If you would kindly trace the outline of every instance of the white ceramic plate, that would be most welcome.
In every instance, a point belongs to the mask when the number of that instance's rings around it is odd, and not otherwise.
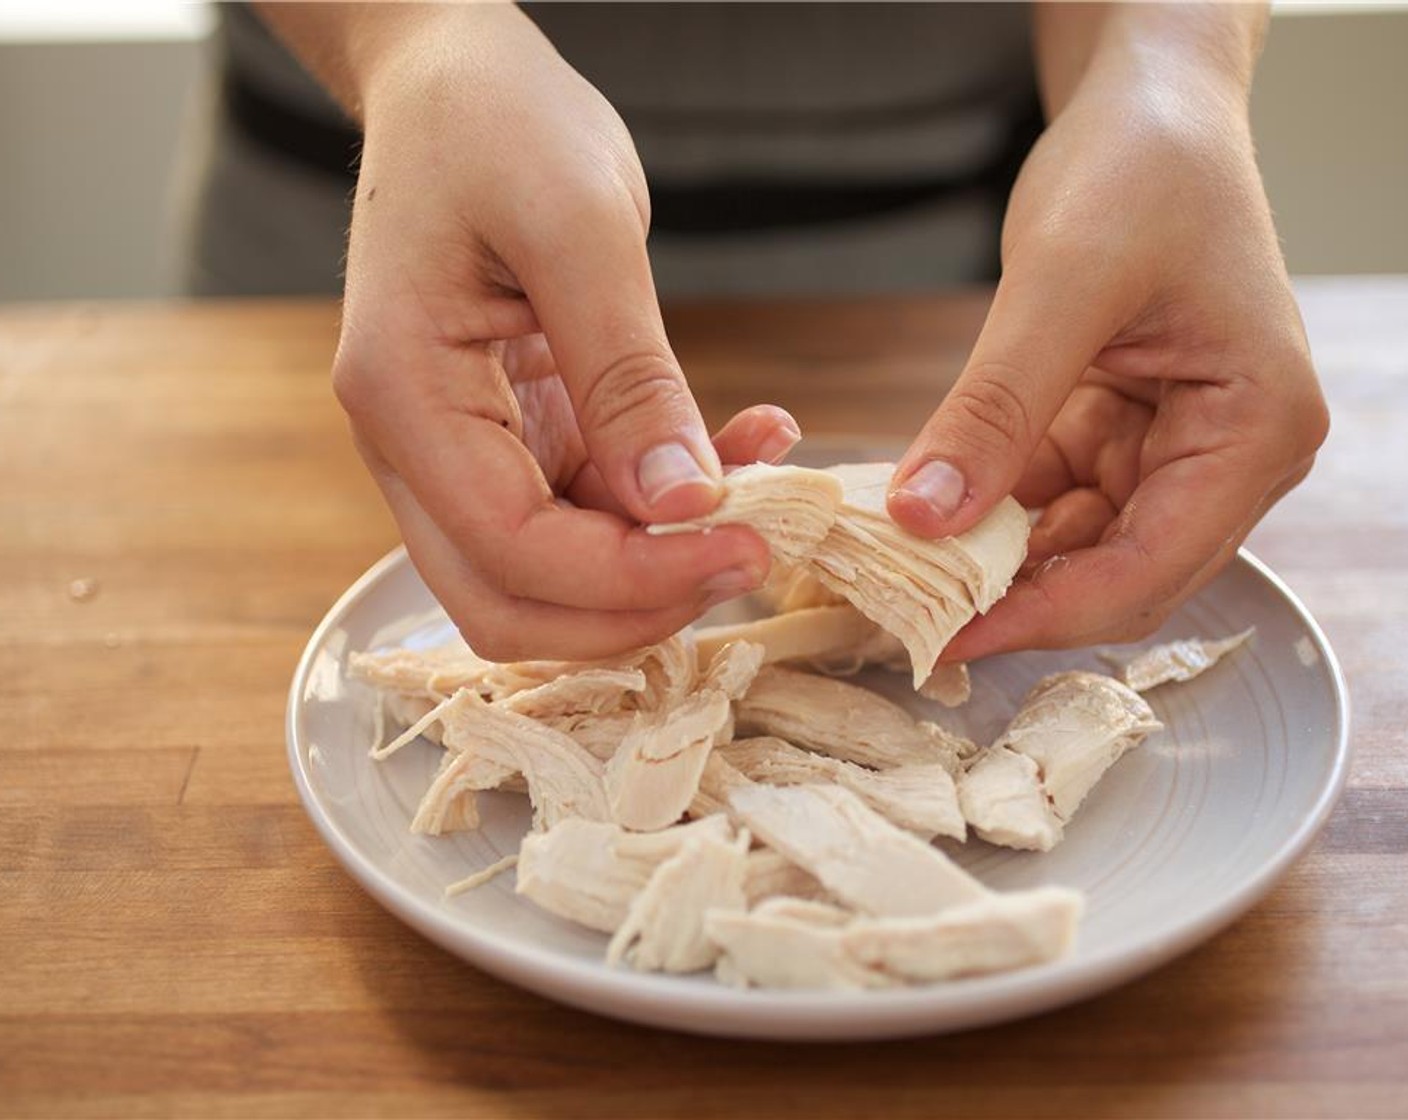
[[[368,758],[375,702],[371,690],[345,675],[348,653],[395,644],[430,647],[454,632],[400,549],[382,560],[345,593],[312,635],[292,683],[287,722],[289,765],[308,814],[342,864],[383,905],[429,938],[486,971],[556,1000],[619,1018],[694,1032],[787,1039],[883,1038],[973,1027],[1027,1015],[1085,998],[1158,966],[1207,938],[1251,907],[1309,844],[1341,791],[1347,767],[1347,696],[1339,669],[1320,629],[1286,587],[1257,560],[1245,552],[1193,602],[1181,609],[1152,641],[1184,636],[1224,636],[1255,625],[1252,643],[1194,682],[1164,686],[1148,696],[1167,728],[1119,761],[1086,801],[1062,844],[1049,854],[1016,853],[974,841],[945,848],[987,884],[1005,890],[1055,882],[1088,892],[1088,908],[1074,953],[1057,963],[1027,970],[903,990],[855,993],[736,991],[703,976],[678,977],[610,969],[602,962],[606,938],[550,915],[513,893],[513,873],[447,902],[442,887],[516,850],[529,822],[525,798],[510,794],[481,795],[482,829],[435,839],[409,833],[408,824],[438,762],[438,748],[415,743],[382,764]],[[953,713],[915,698],[900,676],[878,672],[862,678],[867,684],[982,742],[997,734],[1029,686],[1046,673],[1068,668],[1107,668],[1088,652],[1010,654],[974,666],[974,699]]]

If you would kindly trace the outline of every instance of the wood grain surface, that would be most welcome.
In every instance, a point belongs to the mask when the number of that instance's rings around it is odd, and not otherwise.
[[[294,1116],[637,1117],[677,1116],[1380,1117],[1408,1116],[1408,280],[1344,281],[1302,285],[1303,305],[1335,422],[1316,473],[1257,529],[1251,546],[1285,577],[1323,623],[1351,682],[1356,756],[1349,791],[1311,853],[1241,922],[1176,963],[1100,998],[1025,1022],[948,1037],[846,1047],[730,1043],[634,1028],[560,1007],[492,980],[437,949],[381,910],[336,866],[298,807],[284,760],[283,719],[288,679],[309,632],[341,590],[396,541],[392,524],[354,454],[327,385],[337,311],[324,302],[50,307],[0,311],[0,1038],[0,1116]],[[671,314],[671,334],[711,419],[763,399],[789,406],[808,430],[911,434],[959,367],[986,305],[978,294],[900,302],[691,307]]]

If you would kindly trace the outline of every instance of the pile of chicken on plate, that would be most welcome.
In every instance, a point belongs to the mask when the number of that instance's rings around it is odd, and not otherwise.
[[[764,537],[777,563],[768,591],[775,613],[758,621],[695,629],[610,661],[492,663],[460,643],[429,651],[393,649],[351,655],[350,671],[379,689],[387,710],[408,729],[372,753],[380,760],[421,737],[439,745],[443,760],[410,825],[429,836],[478,827],[477,793],[493,789],[526,792],[533,820],[518,854],[450,886],[447,896],[474,887],[516,863],[517,891],[554,914],[611,935],[606,958],[638,969],[685,973],[712,968],[725,983],[771,987],[883,988],[1017,968],[1055,959],[1070,950],[1083,905],[1081,892],[1056,886],[1002,893],[987,888],[932,843],[938,837],[1049,851],[1104,771],[1161,725],[1139,692],[1201,672],[1248,637],[1174,643],[1146,651],[1115,676],[1067,671],[1038,682],[997,740],[982,747],[842,677],[871,664],[910,671],[918,694],[952,708],[969,698],[966,668],[936,664],[941,650],[963,625],[1003,597],[1026,552],[1028,517],[1010,498],[962,536],[929,542],[898,529],[885,512],[885,489],[894,468],[881,462],[814,469],[753,465],[728,475],[721,505],[707,518],[654,532],[700,531],[722,523],[745,523]]]

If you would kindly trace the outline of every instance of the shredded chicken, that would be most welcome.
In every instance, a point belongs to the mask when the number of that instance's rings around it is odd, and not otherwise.
[[[864,989],[892,987],[897,982],[882,971],[866,964],[846,949],[843,931],[853,916],[848,912],[826,904],[787,898],[768,899],[747,913],[735,911],[710,912],[705,919],[706,934],[722,949],[715,973],[719,981],[737,987],[757,986],[786,989]]]
[[[1025,553],[1029,529],[1025,513],[1017,502],[1005,498],[981,523],[958,537],[932,541],[916,537],[897,527],[885,511],[885,493],[894,468],[888,463],[843,464],[823,471],[755,464],[726,477],[724,498],[710,516],[690,522],[650,528],[654,532],[693,531],[728,522],[744,523],[757,530],[784,565],[798,566],[896,638],[909,653],[916,689],[929,679],[941,651],[956,632],[977,613],[986,611],[1006,590]]]
[[[1218,640],[1193,638],[1157,645],[1141,652],[1123,666],[1111,655],[1101,655],[1109,662],[1119,667],[1122,682],[1137,692],[1143,693],[1165,683],[1190,681],[1216,664],[1222,657],[1244,645],[1254,635],[1254,627],[1227,638]]]
[[[955,773],[960,760],[976,751],[974,744],[931,723],[916,721],[897,705],[858,685],[821,677],[780,666],[764,666],[736,709],[738,735],[771,735],[832,757],[880,769],[904,765],[937,763]]]
[[[520,857],[517,852],[501,858],[480,871],[448,885],[444,892],[446,899],[475,889],[486,884],[517,865]]]
[[[644,830],[663,828],[678,820],[693,802],[708,755],[717,743],[731,738],[731,701],[749,687],[761,663],[762,648],[748,642],[734,642],[718,651],[697,690],[672,709],[638,717],[607,764],[605,780],[613,820],[631,829]]]
[[[1110,676],[1074,670],[1043,678],[1026,696],[1021,707],[994,745],[1027,756],[1038,766],[1044,791],[1057,817],[1068,823],[1089,791],[1117,759],[1162,726],[1141,696]]]
[[[776,613],[782,614],[815,607],[845,604],[845,598],[830,590],[803,566],[796,566],[775,562],[763,587],[758,594]]]
[[[635,896],[625,919],[608,944],[607,964],[616,964],[625,958],[638,970],[690,972],[709,967],[717,958],[720,949],[704,932],[705,912],[741,910],[746,906],[747,853],[750,839],[746,831],[729,841],[704,832],[686,839],[676,853],[657,866],[644,888]]]
[[[534,810],[534,830],[548,828],[565,818],[579,816],[597,820],[610,819],[601,763],[569,737],[537,721],[491,704],[464,688],[438,710],[444,745],[451,751],[422,801],[412,825],[412,831],[438,833],[475,818],[464,802],[472,802],[475,791],[496,788],[510,775],[522,774]]]
[[[842,484],[828,472],[792,466],[773,466],[759,463],[743,467],[727,475],[723,499],[709,515],[689,522],[649,526],[652,535],[696,531],[728,523],[746,524],[759,533],[776,558],[786,564],[802,563],[832,527],[842,498]]]
[[[960,775],[957,786],[958,803],[963,816],[979,837],[991,843],[1011,848],[1047,851],[1062,839],[1063,823],[1053,809],[1043,786],[1038,766],[1030,757],[995,745],[980,754],[966,772]]]
[[[839,465],[828,470],[842,481],[845,498],[832,529],[809,557],[809,567],[825,586],[849,600],[864,614],[902,641],[911,658],[915,688],[921,687],[930,676],[940,652],[957,631],[977,613],[986,612],[1006,590],[1024,557],[1029,529],[1025,513],[1015,501],[1006,498],[976,526],[958,537],[930,541],[913,536],[896,526],[885,510],[886,491],[893,472],[893,463]]]
[[[1070,950],[1085,903],[1081,892],[1058,887],[1042,887],[1027,891],[989,894],[974,901],[923,917],[877,920],[860,918],[843,932],[847,950],[865,964],[911,982],[929,982],[1024,967],[1056,959]]]
[[[653,646],[593,662],[487,662],[459,642],[429,651],[386,650],[349,657],[350,672],[380,690],[373,758],[384,759],[422,737],[443,749],[440,764],[411,821],[413,831],[433,834],[478,827],[477,794],[487,790],[522,790],[532,803],[533,825],[517,853],[447,887],[447,897],[481,885],[517,863],[516,891],[552,913],[609,935],[608,962],[667,972],[713,970],[721,982],[772,987],[867,989],[936,981],[1051,961],[1069,950],[1083,905],[1080,893],[1054,887],[1004,894],[992,892],[927,840],[975,835],[1005,846],[1047,851],[1108,766],[1160,725],[1145,700],[1123,682],[1087,672],[1061,673],[1038,682],[1002,734],[986,750],[856,684],[834,679],[872,665],[911,673],[920,696],[953,706],[969,699],[967,666],[935,663],[952,632],[1001,597],[1026,548],[1026,517],[1011,501],[961,537],[927,542],[899,530],[884,511],[889,464],[862,464],[817,471],[756,465],[730,473],[720,507],[699,522],[651,529],[679,533],[737,521],[762,533],[777,560],[769,591],[781,613],[755,622],[684,632]],[[1139,688],[1191,678],[1247,639],[1246,634],[1215,642],[1189,641],[1150,649],[1125,667],[1126,680]],[[383,714],[407,728],[383,744]]]
[[[834,783],[852,792],[888,820],[928,840],[940,834],[962,840],[966,832],[953,778],[941,763],[914,764],[877,772],[858,765],[806,751],[773,736],[739,740],[719,749],[720,756],[750,780],[775,786]]]
[[[811,607],[742,623],[701,628],[694,633],[701,665],[730,642],[742,640],[756,643],[763,648],[763,664],[796,661],[810,662],[851,656],[879,633],[878,627],[848,604]]]
[[[754,835],[815,876],[837,898],[866,913],[891,916],[921,915],[984,896],[987,890],[940,851],[890,823],[849,791],[833,785],[775,787],[757,784],[731,792],[728,803]]]
[[[777,896],[787,896],[795,899],[822,900],[828,897],[826,890],[815,877],[789,860],[780,853],[770,848],[756,848],[748,852],[745,871],[744,887],[747,903],[750,907],[765,899]]]
[[[1048,851],[1062,839],[1064,828],[1094,785],[1125,752],[1161,726],[1144,699],[1116,679],[1088,672],[1070,672],[1047,677],[1031,690],[1008,727],[992,746],[968,762],[967,769],[958,779],[958,798],[963,815],[980,838],[1007,847]]]
[[[733,832],[726,818],[716,816],[656,832],[632,833],[615,824],[577,818],[564,820],[545,832],[526,835],[520,848],[516,889],[545,910],[596,930],[613,934],[626,919],[635,896],[645,888],[657,867],[678,852],[689,838],[705,834],[726,842]]]
[[[929,982],[1030,966],[1059,958],[1070,950],[1084,903],[1081,893],[1062,888],[1047,887],[1007,894],[991,894],[926,916],[866,918],[826,904],[789,899],[770,899],[748,912],[710,912],[705,919],[707,934],[723,948],[716,973],[726,983],[783,988],[878,988],[905,982]]]

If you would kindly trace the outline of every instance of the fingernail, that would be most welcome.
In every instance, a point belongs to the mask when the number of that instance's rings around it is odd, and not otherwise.
[[[801,432],[793,427],[781,426],[759,445],[757,453],[759,461],[771,464],[777,463],[801,440]]]
[[[639,463],[637,473],[638,484],[648,504],[654,505],[671,492],[681,487],[700,484],[715,489],[718,483],[708,475],[685,446],[677,442],[668,442],[656,446],[645,453]]]
[[[935,459],[928,462],[906,480],[896,493],[910,496],[926,503],[942,518],[949,518],[958,511],[967,494],[967,486],[962,474],[952,465],[942,460]]]
[[[717,573],[701,584],[701,590],[705,593],[710,604],[740,595],[756,589],[763,583],[763,574],[753,566],[743,565]]]

